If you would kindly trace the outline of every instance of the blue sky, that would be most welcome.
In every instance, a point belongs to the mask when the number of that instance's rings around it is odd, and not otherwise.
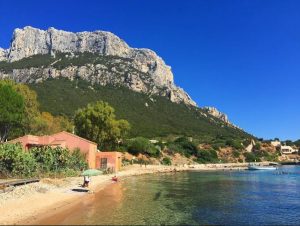
[[[226,113],[233,122],[258,137],[271,138],[278,137],[282,139],[300,139],[300,1],[278,0],[179,0],[166,1],[150,0],[118,0],[102,1],[78,0],[26,1],[0,0],[0,47],[8,48],[14,28],[23,27],[28,25],[44,29],[54,27],[70,31],[97,30],[106,30],[114,33],[126,41],[130,46],[150,48],[158,53],[172,68],[176,84],[185,89],[200,106],[214,106]]]

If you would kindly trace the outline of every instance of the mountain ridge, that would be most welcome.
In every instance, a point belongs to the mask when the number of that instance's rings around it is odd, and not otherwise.
[[[178,103],[183,102],[186,104],[195,106],[197,105],[185,91],[174,84],[174,77],[170,66],[166,65],[162,58],[157,55],[154,51],[144,48],[139,49],[129,47],[127,43],[112,33],[104,31],[84,32],[80,32],[74,33],[50,28],[46,31],[28,26],[21,29],[15,29],[11,43],[10,48],[6,50],[0,49],[0,60],[9,63],[13,63],[28,58],[39,55],[51,55],[54,59],[59,53],[67,54],[75,55],[87,53],[91,53],[98,56],[112,56],[132,60],[131,66],[138,71],[147,75],[152,81],[154,86],[161,90],[165,90],[164,94],[160,91],[159,95],[169,96],[170,101]],[[132,84],[129,88],[139,92],[151,93],[152,90],[147,90],[144,85],[142,80],[137,73],[130,74],[126,77]],[[0,77],[11,77],[15,78],[19,75],[25,73],[13,72],[9,74],[0,73]],[[96,77],[101,77],[102,74],[94,70]],[[76,67],[70,70],[76,70]],[[154,90],[153,93],[159,93]],[[81,67],[79,71],[83,69]]]
[[[149,95],[154,95],[165,96],[171,101],[177,103],[182,103],[193,106],[198,106],[183,89],[175,85],[174,81],[174,77],[170,66],[166,65],[162,58],[157,55],[154,51],[144,48],[139,49],[130,47],[127,43],[111,32],[97,30],[92,32],[84,31],[75,33],[56,29],[51,27],[46,30],[37,29],[27,25],[24,29],[15,28],[9,49],[0,48],[0,79],[12,79],[18,82],[27,83],[36,83],[44,81],[50,78],[58,78],[62,77],[72,80],[79,78],[91,82],[92,84],[124,86],[134,91],[145,93]],[[227,115],[212,107],[202,108],[209,114],[235,127],[228,119]]]

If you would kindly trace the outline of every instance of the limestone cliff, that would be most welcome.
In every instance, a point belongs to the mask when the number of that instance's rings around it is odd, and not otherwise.
[[[42,30],[30,27],[26,27],[22,29],[15,29],[9,50],[0,49],[0,61],[6,61],[6,67],[0,68],[0,78],[11,78],[17,81],[26,82],[36,82],[55,77],[66,77],[70,79],[78,77],[101,84],[123,85],[135,91],[166,96],[172,101],[178,103],[182,102],[188,105],[196,106],[196,104],[185,91],[174,84],[173,74],[170,67],[153,51],[148,49],[138,49],[129,47],[125,42],[115,35],[109,32],[101,31],[72,33],[52,28],[46,30]],[[19,63],[17,67],[12,67],[18,62],[37,56],[43,56],[48,55],[52,57],[52,60],[40,65],[30,66]],[[91,53],[94,57],[92,62],[87,62],[83,65],[74,65],[75,59],[87,53]],[[64,66],[56,67],[57,62],[68,57],[74,59],[69,65],[64,64]],[[6,69],[11,67],[11,71]]]
[[[0,48],[0,61],[4,61],[7,60],[7,50]]]
[[[203,109],[209,114],[225,122],[226,123],[231,124],[229,120],[228,121],[228,116],[225,114],[219,111],[214,107],[204,107]]]

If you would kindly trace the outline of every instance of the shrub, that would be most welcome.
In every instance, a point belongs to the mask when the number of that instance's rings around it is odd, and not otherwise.
[[[254,161],[259,162],[262,160],[258,157],[258,156],[253,153],[245,152],[247,153],[244,153],[245,158],[246,162],[256,162]]]
[[[254,150],[261,150],[261,144],[260,143],[256,143],[254,146]]]
[[[235,149],[232,153],[235,158],[238,158],[240,156],[240,152],[236,150]]]
[[[265,160],[268,161],[278,161],[278,156],[275,154],[269,154],[269,155],[264,157]]]
[[[36,170],[37,165],[36,161],[31,153],[25,152],[22,149],[21,145],[19,144],[1,144],[0,147],[0,169],[4,177],[5,176],[11,176],[9,175],[18,176],[16,175],[25,176],[32,176],[33,174]]]
[[[169,143],[168,145],[167,143],[167,153],[170,154],[179,153],[183,154],[184,151],[183,150],[181,146],[177,144],[173,143]]]
[[[79,149],[75,149],[72,153],[67,149],[66,149],[59,147],[54,148],[48,147],[42,147],[40,148],[33,148],[30,152],[32,153],[36,160],[39,164],[39,169],[41,172],[62,171],[67,170],[65,169],[79,170],[83,168],[86,168],[87,165],[85,161],[85,156],[81,153]]]
[[[2,144],[0,147],[0,168],[1,176],[9,177],[7,176],[29,177],[34,176],[41,173],[45,175],[52,175],[53,172],[58,173],[65,176],[73,176],[78,175],[78,171],[83,168],[86,168],[87,164],[85,161],[85,157],[79,150],[75,150],[72,152],[66,149],[58,147],[56,148],[47,147],[39,148],[32,148],[29,152],[25,152],[22,148],[20,144]]]
[[[168,157],[164,157],[161,162],[161,164],[166,165],[171,165],[172,163],[171,159]]]
[[[197,156],[197,162],[202,163],[216,163],[220,160],[218,160],[217,152],[214,150],[199,150],[197,153],[196,158]]]
[[[36,171],[37,167],[37,163],[32,154],[27,152],[17,153],[15,160],[13,164],[13,168],[12,173],[13,175],[28,176],[33,176]]]
[[[198,150],[196,146],[193,142],[189,141],[188,138],[184,137],[180,137],[173,142],[169,144],[168,145],[168,149],[170,149],[174,152],[180,153],[186,156],[186,157],[190,157],[192,155],[196,155]]]
[[[242,146],[241,141],[237,140],[229,139],[230,140],[226,140],[226,145],[232,147],[236,149],[243,149],[243,144]]]
[[[127,148],[128,152],[134,155],[136,155],[140,153],[142,154],[146,154],[152,157],[157,157],[160,155],[160,151],[159,148],[155,147],[148,139],[142,137],[138,137],[136,138],[135,138],[128,140],[127,144]]]
[[[219,150],[221,148],[227,147],[226,146],[224,142],[219,142],[221,143],[216,143],[212,144],[212,148],[216,150]]]
[[[77,148],[71,152],[70,156],[69,167],[70,168],[74,170],[79,170],[87,168],[87,163],[85,159],[86,156],[82,153],[81,153],[79,148]]]

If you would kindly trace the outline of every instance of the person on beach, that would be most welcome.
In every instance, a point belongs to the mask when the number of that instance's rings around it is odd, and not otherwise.
[[[89,184],[90,180],[89,176],[84,176],[84,182],[83,187],[89,187]]]
[[[112,176],[112,181],[117,182],[118,182],[118,179],[116,175],[113,177]]]

